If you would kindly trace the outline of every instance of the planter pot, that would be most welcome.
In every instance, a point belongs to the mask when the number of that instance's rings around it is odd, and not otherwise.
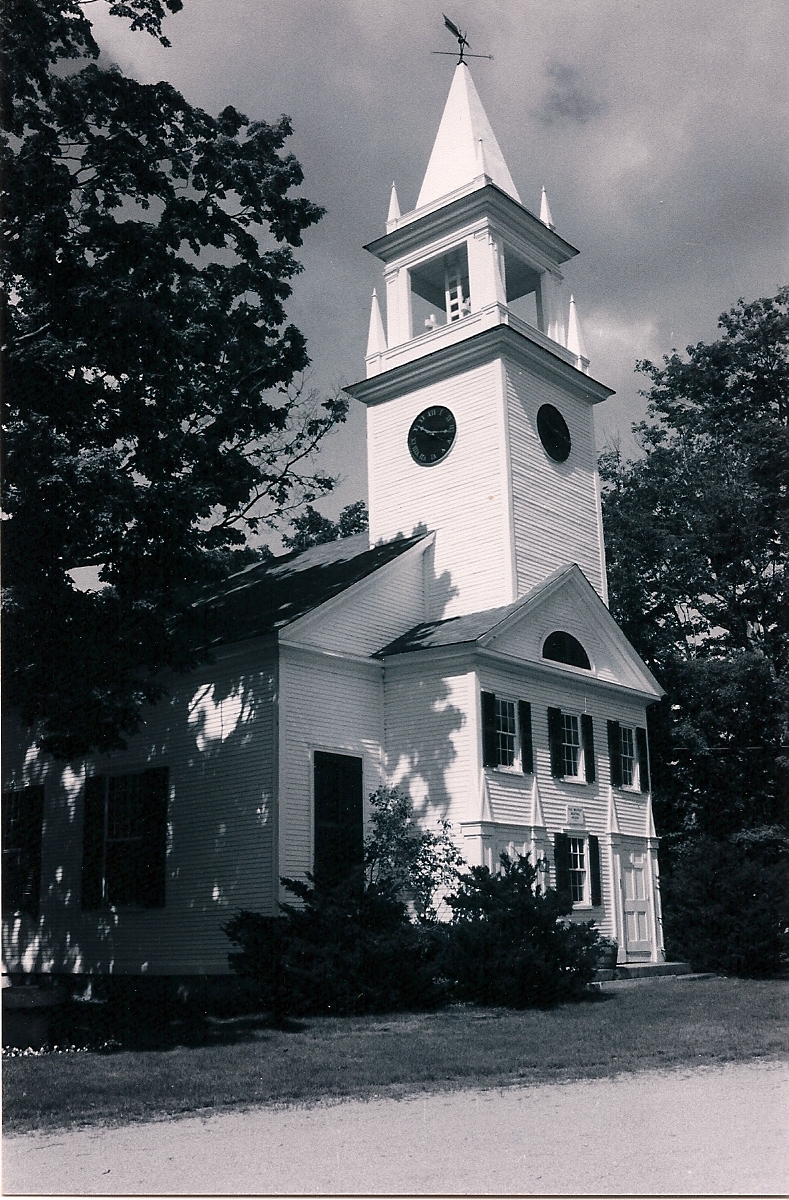
[[[606,970],[615,970],[617,965],[618,949],[616,944],[611,946],[605,946],[600,949],[597,960],[597,969]]]
[[[2,1008],[3,1012],[2,1033],[3,1046],[21,1049],[31,1048],[40,1049],[50,1042],[52,1018],[55,1008],[61,1004],[63,998],[57,990],[34,987],[7,987],[2,989]]]

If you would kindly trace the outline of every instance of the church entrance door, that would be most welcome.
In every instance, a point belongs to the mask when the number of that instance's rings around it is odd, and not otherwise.
[[[652,949],[650,929],[648,881],[648,857],[645,851],[623,850],[622,857],[622,889],[625,941],[626,951],[629,957],[649,955]]]

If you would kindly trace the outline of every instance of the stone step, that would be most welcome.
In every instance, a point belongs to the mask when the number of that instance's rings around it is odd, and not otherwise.
[[[620,964],[614,969],[599,969],[595,972],[594,981],[599,982],[663,976],[676,976],[693,974],[693,970],[690,963],[668,962],[666,963],[640,963]]]

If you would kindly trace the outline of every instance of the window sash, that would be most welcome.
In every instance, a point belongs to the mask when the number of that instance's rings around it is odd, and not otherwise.
[[[581,773],[581,747],[579,719],[577,715],[562,712],[562,751],[563,773],[565,777],[578,778]]]
[[[503,699],[497,696],[495,702],[496,742],[496,751],[497,765],[505,767],[515,767],[518,749],[516,713],[516,705],[514,701]]]
[[[569,867],[571,896],[573,903],[584,903],[586,896],[586,880],[587,876],[586,861],[586,838],[569,837]]]
[[[636,762],[634,730],[630,727],[620,726],[620,770],[622,787],[636,787]]]

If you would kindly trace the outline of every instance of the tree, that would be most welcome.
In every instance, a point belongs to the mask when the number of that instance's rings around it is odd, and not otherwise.
[[[323,209],[290,192],[303,182],[299,163],[282,149],[292,129],[287,116],[272,124],[253,122],[230,106],[215,118],[192,106],[166,82],[146,86],[96,62],[99,52],[80,0],[5,0],[2,12],[2,156],[5,235],[3,321],[5,414],[4,465],[5,698],[37,732],[40,747],[63,758],[118,747],[138,723],[140,707],[163,693],[158,671],[195,665],[198,641],[190,606],[197,587],[220,577],[259,526],[328,490],[333,483],[310,462],[321,439],[347,412],[342,397],[318,404],[303,397],[297,381],[308,362],[304,337],[286,318],[283,305],[300,266],[292,252]],[[181,9],[181,0],[122,0],[109,11],[168,44],[160,29],[164,14]],[[77,591],[69,572],[88,563],[100,568],[101,591]]]
[[[789,635],[785,589],[785,537],[789,475],[789,287],[772,297],[738,305],[720,318],[721,339],[688,347],[686,360],[675,352],[659,367],[645,360],[638,367],[649,379],[647,420],[635,427],[644,456],[628,463],[614,450],[601,459],[604,521],[613,616],[668,690],[668,700],[650,715],[655,761],[656,809],[662,832],[680,838],[701,833],[722,838],[746,827],[786,820],[785,798]]]
[[[360,500],[345,507],[340,514],[337,522],[321,515],[313,506],[308,504],[302,513],[295,516],[290,523],[295,532],[291,535],[283,535],[283,543],[288,549],[299,551],[307,549],[313,546],[330,542],[364,532],[368,529],[368,516],[366,504]]]

